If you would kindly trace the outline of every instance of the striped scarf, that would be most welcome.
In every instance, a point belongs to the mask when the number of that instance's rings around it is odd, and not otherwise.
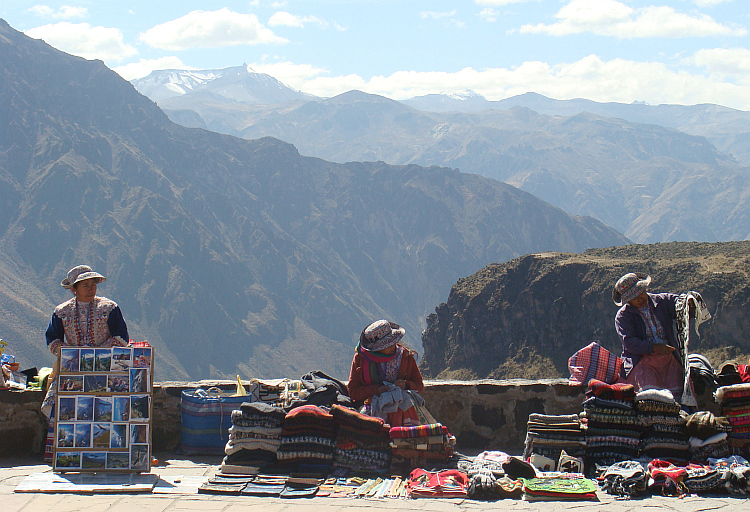
[[[389,369],[396,367],[396,376],[400,366],[400,362],[403,351],[399,345],[393,354],[388,355],[381,352],[371,351],[365,348],[359,342],[355,350],[363,356],[363,379],[365,384],[369,385],[381,383],[391,376],[387,374],[393,373]],[[399,363],[397,367],[395,363]]]

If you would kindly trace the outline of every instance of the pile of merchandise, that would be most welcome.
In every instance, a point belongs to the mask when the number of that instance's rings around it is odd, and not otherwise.
[[[389,429],[382,419],[364,415],[352,409],[335,404],[330,408],[336,428],[335,450],[333,460],[333,467],[354,471],[385,473],[389,471],[391,466],[391,451],[389,433]]]
[[[592,378],[588,385],[587,398],[583,404],[584,411],[581,415],[585,424],[584,428],[586,445],[585,463],[586,467],[592,469],[597,465],[607,466],[623,460],[633,459],[639,457],[640,437],[644,427],[634,407],[635,387],[629,384],[607,384]]]
[[[732,431],[728,435],[727,441],[730,447],[742,450],[747,450],[750,446],[750,383],[742,383],[728,386],[719,387],[715,393],[715,398],[716,402],[720,403],[722,416],[725,416],[732,427]]]
[[[426,425],[394,427],[389,430],[390,444],[392,448],[393,460],[394,465],[400,467],[416,467],[427,465],[434,467],[446,462],[451,457],[455,443],[455,437],[451,435],[446,427],[439,423],[431,423]]]
[[[642,435],[641,446],[641,455],[650,459],[660,458],[684,465],[690,461],[689,438],[685,431],[687,415],[681,411],[681,406],[676,402],[672,393],[668,390],[651,389],[639,392],[635,398],[635,408],[645,429]]]
[[[281,442],[276,455],[278,462],[287,467],[302,471],[326,474],[331,470],[335,448],[336,430],[333,416],[319,407],[312,405],[304,405],[293,409],[285,416],[282,429]]]
[[[731,449],[727,441],[728,433],[733,429],[725,417],[717,417],[709,411],[699,411],[690,415],[685,426],[685,430],[689,438],[691,461],[696,462],[704,462],[711,458],[722,458],[731,455]]]
[[[531,460],[532,465],[544,471],[557,471],[561,456],[575,458],[584,456],[586,443],[578,414],[564,415],[548,415],[531,413],[527,423],[527,432],[523,457],[527,460]]]
[[[277,458],[276,454],[281,442],[282,427],[286,415],[283,409],[263,402],[246,402],[241,404],[240,409],[232,411],[232,426],[229,430],[229,439],[225,448],[225,457],[222,463],[222,473],[256,473],[267,466],[275,464]]]
[[[460,498],[467,497],[467,490],[468,478],[465,472],[453,469],[437,471],[428,471],[418,468],[413,470],[410,474],[407,486],[408,493],[412,498],[423,497],[435,498],[450,497],[456,497]]]

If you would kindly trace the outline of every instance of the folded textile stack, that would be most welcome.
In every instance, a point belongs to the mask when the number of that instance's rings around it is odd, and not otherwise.
[[[411,471],[407,487],[408,493],[412,498],[421,497],[437,498],[442,497],[467,497],[467,492],[468,478],[466,474],[460,471],[452,469],[433,472],[418,468]]]
[[[725,417],[717,417],[709,411],[699,411],[692,414],[688,417],[685,429],[686,433],[690,436],[689,445],[692,461],[704,462],[709,458],[720,458],[730,456],[731,450],[727,441],[727,433],[731,431],[731,426]]]
[[[696,464],[689,464],[686,468],[686,476],[684,480],[685,485],[690,492],[694,494],[715,492],[724,487],[723,477],[721,472],[716,469],[709,466],[704,466]]]
[[[381,473],[389,471],[391,464],[391,451],[389,429],[382,419],[368,416],[337,404],[333,404],[331,410],[336,428],[335,450],[333,460],[333,467],[344,468],[354,471],[360,471]]]
[[[722,476],[722,482],[725,489],[732,494],[740,494],[745,495],[750,493],[750,463],[741,456],[734,455],[724,458],[716,459],[710,458],[708,461],[709,467],[718,471]]]
[[[615,463],[606,468],[603,473],[599,478],[600,483],[603,490],[612,495],[626,497],[633,497],[645,493],[648,485],[648,468],[640,462],[631,460],[626,460]]]
[[[240,405],[240,409],[232,411],[232,426],[229,430],[229,439],[225,447],[225,457],[222,466],[222,472],[227,473],[231,472],[252,473],[251,468],[261,469],[268,465],[276,463],[276,453],[280,444],[280,440],[285,414],[283,409],[264,402],[245,402]]]
[[[587,398],[583,404],[584,411],[581,415],[584,427],[586,447],[585,462],[587,468],[592,469],[597,465],[608,466],[620,461],[639,458],[640,437],[643,427],[634,408],[635,390],[634,386],[626,384],[615,384],[609,385],[601,381],[590,380]]]
[[[642,455],[647,458],[662,459],[684,466],[688,463],[691,457],[689,445],[689,437],[686,433],[685,428],[687,417],[668,389],[650,389],[639,392],[635,399],[635,408],[641,421],[645,428],[642,436],[641,445]]]
[[[592,480],[585,478],[576,478],[560,477],[558,478],[533,478],[529,479],[523,478],[520,479],[523,484],[523,495],[522,499],[526,501],[565,501],[596,500],[596,485]]]
[[[557,462],[563,450],[572,457],[582,457],[585,452],[585,440],[578,414],[564,415],[550,415],[531,413],[527,423],[527,433],[523,457],[528,460],[533,454],[548,458],[552,461],[550,468],[539,468],[549,471],[555,471]]]
[[[750,383],[743,383],[719,387],[715,393],[715,401],[720,404],[722,415],[726,417],[732,428],[732,430],[728,435],[727,441],[730,447],[742,450],[746,450],[750,449]]]
[[[412,426],[392,427],[389,432],[390,441],[394,458],[410,460],[446,461],[453,453],[453,448],[455,444],[455,438],[449,433],[447,428],[438,422],[424,425]]]
[[[276,455],[279,462],[286,465],[295,465],[300,469],[324,472],[329,471],[333,460],[335,445],[336,430],[333,416],[319,407],[312,405],[304,405],[294,409],[286,415],[283,425],[280,445]]]

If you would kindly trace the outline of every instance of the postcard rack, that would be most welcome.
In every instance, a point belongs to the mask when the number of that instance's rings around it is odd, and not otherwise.
[[[153,403],[153,377],[154,354],[151,346],[129,346],[108,348],[64,347],[60,350],[58,388],[53,420],[55,436],[53,470],[59,472],[151,472],[151,423]]]

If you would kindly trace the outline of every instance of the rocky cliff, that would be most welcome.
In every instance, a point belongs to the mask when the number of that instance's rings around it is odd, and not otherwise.
[[[447,301],[436,308],[436,312],[428,316],[422,341],[425,353],[422,362],[423,373],[440,378],[531,378],[568,376],[567,360],[574,352],[595,340],[618,355],[622,350],[613,325],[616,308],[611,299],[611,289],[619,276],[632,271],[645,272],[653,276],[651,291],[683,292],[690,290],[700,291],[714,317],[700,328],[701,337],[691,336],[691,350],[708,354],[715,364],[728,357],[740,357],[746,362],[750,346],[750,242],[721,243],[670,243],[589,250],[581,254],[543,253],[524,256],[502,264],[493,264],[457,282],[452,288]]]

